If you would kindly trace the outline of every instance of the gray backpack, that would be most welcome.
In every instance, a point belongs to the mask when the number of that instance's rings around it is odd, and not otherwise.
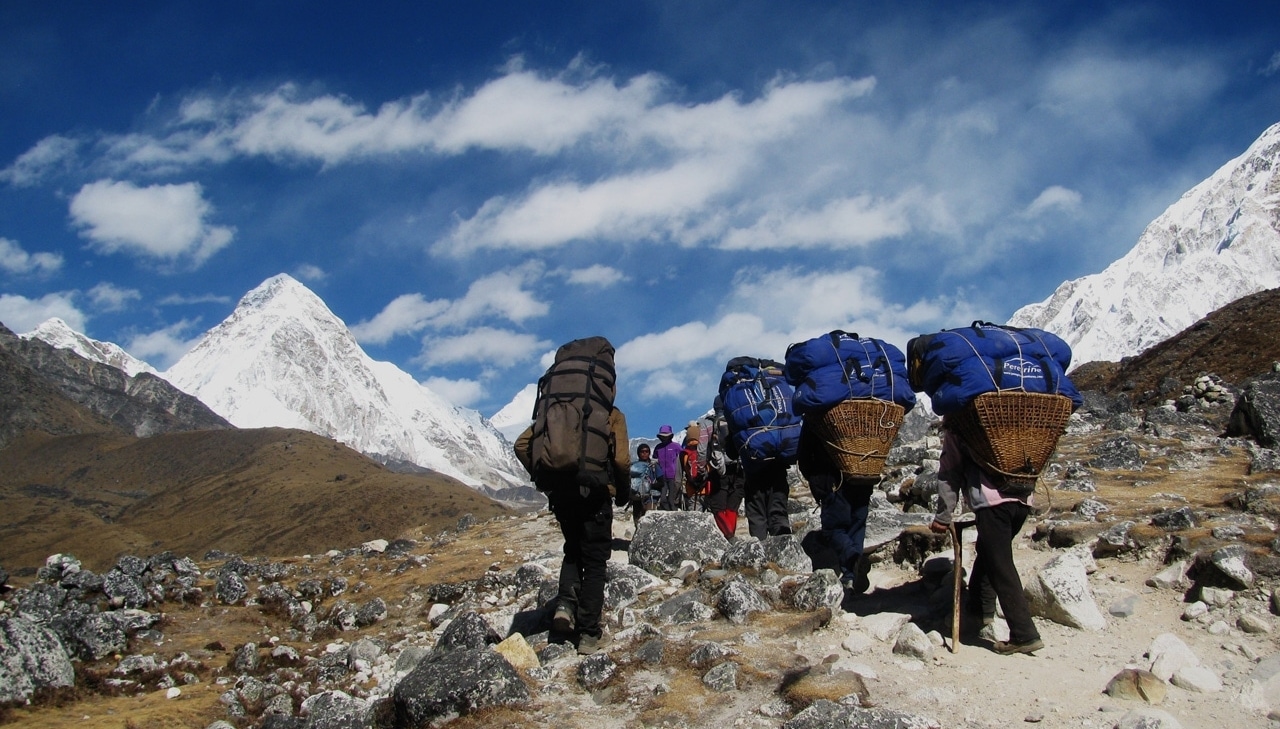
[[[534,421],[530,444],[530,458],[535,482],[553,480],[538,478],[553,474],[574,475],[580,485],[606,485],[609,481],[610,463],[614,455],[610,421],[616,390],[613,347],[605,337],[590,337],[569,342],[558,349],[553,364],[539,381],[533,416]]]

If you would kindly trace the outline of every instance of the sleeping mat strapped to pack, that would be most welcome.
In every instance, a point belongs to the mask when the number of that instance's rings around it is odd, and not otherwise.
[[[1066,373],[1071,361],[1071,348],[1058,336],[1040,329],[1008,327],[986,322],[975,322],[970,326],[914,337],[907,345],[908,374],[912,388],[929,396],[935,413],[941,416],[958,411],[979,395],[988,392],[1009,390],[1045,394],[1059,394],[1071,398],[1074,409],[1082,404],[1082,397]]]
[[[825,411],[845,400],[854,399],[877,399],[890,401],[902,406],[907,413],[914,407],[917,398],[908,381],[905,355],[896,346],[875,338],[861,338],[856,334],[837,330],[806,341],[792,344],[786,351],[785,374],[788,382],[795,388],[793,403],[794,411],[802,416]]]
[[[737,357],[727,363],[719,388],[729,433],[728,451],[737,455],[746,470],[752,471],[769,462],[794,463],[798,450],[799,435],[802,419],[792,409],[793,390],[784,379],[780,363],[749,357]]]

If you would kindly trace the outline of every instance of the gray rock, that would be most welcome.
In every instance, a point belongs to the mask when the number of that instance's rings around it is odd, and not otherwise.
[[[754,590],[741,575],[737,575],[727,583],[715,598],[715,607],[729,621],[736,624],[743,624],[747,622],[752,614],[769,612],[771,608],[767,601]]]
[[[117,569],[110,571],[103,575],[102,590],[111,600],[113,605],[133,609],[141,609],[147,607],[150,601],[149,595],[144,587],[136,577]]]
[[[160,616],[137,610],[121,610],[98,613],[65,613],[51,621],[50,625],[58,634],[63,643],[72,654],[85,660],[94,661],[116,652],[124,652],[127,648],[129,636],[150,627],[160,620]]]
[[[656,623],[680,623],[697,622],[708,619],[714,615],[714,611],[707,605],[708,597],[701,589],[696,588],[678,594],[667,600],[646,610],[645,614],[647,618]]]
[[[607,571],[605,591],[605,610],[610,611],[633,603],[643,591],[662,583],[651,574],[631,564],[621,564],[611,561],[606,564]]]
[[[812,560],[802,547],[800,539],[793,535],[780,535],[766,538],[763,542],[766,561],[775,565],[780,569],[786,572],[804,574],[811,573],[813,569]]]
[[[1073,552],[1065,552],[1053,558],[1038,570],[1028,581],[1024,589],[1033,615],[1037,615],[1071,627],[1089,630],[1101,630],[1106,628],[1106,620],[1095,602],[1088,583],[1086,567],[1080,555]]]
[[[431,652],[429,648],[422,646],[408,646],[402,650],[396,658],[394,669],[397,673],[405,673],[413,669],[420,662],[428,656]]]
[[[1127,711],[1114,726],[1114,729],[1182,729],[1182,725],[1170,714],[1161,710],[1150,708],[1141,708]]]
[[[1150,661],[1149,671],[1164,681],[1168,681],[1179,669],[1189,666],[1196,666],[1200,664],[1199,659],[1185,643],[1171,633],[1164,633],[1157,636],[1150,645],[1146,654]]]
[[[719,563],[730,545],[715,525],[712,515],[704,512],[666,511],[649,511],[638,523],[629,548],[629,563],[656,575],[666,577],[674,574],[684,560],[693,560],[700,564]]]
[[[378,639],[363,637],[352,643],[347,653],[348,666],[354,667],[357,661],[362,661],[367,664],[373,664],[385,651],[385,643]]]
[[[1267,378],[1255,380],[1247,384],[1241,392],[1231,413],[1228,427],[1225,434],[1229,436],[1248,436],[1253,438],[1258,444],[1267,448],[1275,448],[1280,445],[1280,380]]]
[[[355,623],[356,627],[366,627],[374,624],[384,619],[388,613],[385,601],[381,598],[376,597],[360,607],[355,616]]]
[[[1186,575],[1188,565],[1186,561],[1182,560],[1173,563],[1150,578],[1144,583],[1148,586],[1163,589],[1186,589],[1189,585]]]
[[[256,643],[250,642],[242,645],[235,652],[232,662],[232,669],[239,673],[252,673],[256,672],[259,666],[260,662]]]
[[[1273,448],[1267,448],[1256,445],[1252,442],[1248,442],[1247,447],[1250,458],[1249,474],[1280,471],[1280,452]]]
[[[839,704],[824,699],[820,699],[782,725],[782,729],[940,729],[941,723],[925,716],[908,714],[877,707],[866,708]]]
[[[739,671],[739,667],[734,661],[726,661],[709,670],[701,679],[704,686],[713,691],[720,693],[726,693],[736,690]]]
[[[603,652],[599,652],[583,659],[577,668],[577,679],[580,685],[589,690],[604,686],[616,673],[619,667],[608,654]]]
[[[1167,687],[1164,680],[1149,671],[1139,669],[1129,668],[1121,671],[1110,680],[1104,692],[1113,698],[1123,700],[1140,701],[1150,704],[1161,704],[1167,696]]]
[[[1073,508],[1073,512],[1085,519],[1090,520],[1094,520],[1100,514],[1108,512],[1109,508],[1101,502],[1093,499],[1083,499]]]
[[[69,655],[56,634],[49,628],[20,617],[0,618],[0,704],[12,702],[26,702],[37,689],[69,687],[75,683],[74,669]]]
[[[1151,518],[1150,523],[1154,526],[1169,530],[1182,530],[1194,528],[1197,524],[1196,520],[1192,511],[1187,505],[1178,508],[1161,512]]]
[[[798,610],[807,611],[813,611],[823,607],[830,609],[833,613],[837,613],[844,599],[844,589],[840,582],[839,576],[831,569],[821,569],[816,571],[791,595],[790,604]]]
[[[739,538],[730,543],[721,561],[722,566],[727,569],[740,569],[761,570],[767,562],[763,543],[753,538]]]
[[[501,638],[486,620],[475,611],[466,611],[452,620],[442,633],[435,646],[433,654],[439,654],[459,650],[475,651],[500,642]]]
[[[730,656],[735,655],[735,651],[719,643],[709,642],[701,645],[691,653],[688,660],[690,665],[696,668],[702,668],[720,661]]]
[[[1273,628],[1271,620],[1265,616],[1249,612],[1240,615],[1237,621],[1238,627],[1244,632],[1250,634],[1267,634],[1271,632]]]
[[[1221,680],[1213,671],[1205,667],[1198,666],[1185,666],[1177,670],[1170,679],[1171,683],[1180,688],[1197,693],[1215,693],[1221,691],[1223,687]]]
[[[233,605],[242,602],[248,594],[248,589],[244,581],[236,571],[224,570],[219,577],[215,586],[215,597],[224,604]]]
[[[1118,435],[1107,440],[1097,446],[1093,451],[1094,457],[1089,464],[1093,468],[1108,470],[1141,470],[1143,466],[1140,451],[1136,443],[1126,435]]]
[[[885,642],[895,639],[911,618],[909,614],[886,612],[881,612],[865,616],[859,622],[859,626],[870,636],[881,642]]]
[[[1231,525],[1215,527],[1211,530],[1211,535],[1216,539],[1225,541],[1239,539],[1245,536],[1245,530],[1239,526]]]
[[[1236,544],[1218,549],[1210,554],[1208,562],[1231,589],[1246,589],[1252,586],[1255,580],[1255,576],[1245,563],[1245,546]]]
[[[656,665],[661,664],[665,655],[665,641],[660,637],[654,637],[641,644],[634,652],[634,658],[639,662],[643,664]]]
[[[893,653],[910,657],[923,661],[929,661],[933,656],[934,645],[920,627],[913,623],[908,622],[900,631],[893,646]]]
[[[453,714],[467,714],[486,707],[525,704],[530,700],[529,691],[517,672],[501,655],[488,647],[478,648],[459,648],[441,653],[436,653],[421,662],[397,684],[393,692],[394,709],[397,726],[424,726],[440,718]]]
[[[1140,599],[1137,595],[1131,595],[1117,600],[1110,605],[1107,613],[1115,617],[1125,618],[1133,616],[1136,612]]]
[[[364,700],[337,690],[330,690],[310,696],[302,702],[301,714],[307,718],[306,729],[364,729],[371,726],[370,705]]]

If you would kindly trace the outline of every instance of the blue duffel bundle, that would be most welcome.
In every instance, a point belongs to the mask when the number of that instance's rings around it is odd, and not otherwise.
[[[917,398],[908,381],[906,358],[902,351],[892,344],[873,338],[861,338],[857,334],[837,330],[806,341],[792,344],[786,351],[785,373],[787,381],[795,388],[793,408],[801,416],[826,411],[843,401],[851,399],[876,399],[889,401],[901,405],[907,413],[914,407]]]
[[[749,357],[737,357],[727,363],[719,388],[729,433],[728,451],[736,454],[749,472],[773,461],[789,465],[796,460],[802,418],[792,409],[793,391],[783,376],[781,365],[776,362]]]
[[[1013,391],[1040,394],[1058,394],[1070,398],[1075,409],[1083,403],[1082,397],[1066,373],[1071,361],[1071,348],[1058,336],[1040,329],[1008,327],[986,322],[975,322],[970,326],[914,337],[907,344],[908,371],[911,387],[928,395],[935,413],[942,416],[957,412],[983,393]]]

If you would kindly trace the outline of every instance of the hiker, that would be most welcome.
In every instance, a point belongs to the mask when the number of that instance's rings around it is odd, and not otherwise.
[[[930,529],[937,534],[949,531],[959,492],[975,515],[977,531],[976,555],[969,581],[968,598],[963,610],[971,620],[980,619],[985,631],[994,622],[997,598],[1009,627],[1009,641],[994,641],[993,649],[1000,654],[1031,653],[1044,647],[1031,615],[1013,557],[1012,542],[1023,526],[1030,512],[1030,495],[1014,496],[1001,493],[994,479],[980,467],[965,449],[958,434],[945,427],[945,419],[938,477],[938,508]]]
[[[611,554],[613,505],[624,506],[630,501],[630,467],[625,415],[613,405],[614,388],[613,347],[604,337],[593,337],[568,343],[557,350],[555,361],[540,381],[534,423],[521,434],[515,444],[516,456],[530,473],[538,490],[545,494],[565,540],[552,628],[559,635],[577,635],[577,653],[590,656],[607,643],[601,624],[607,563]]]
[[[749,535],[761,540],[773,536],[792,534],[788,509],[789,487],[787,476],[789,464],[779,461],[760,464],[746,471],[744,485],[744,496]]]
[[[632,462],[630,467],[631,481],[631,502],[633,514],[633,520],[638,523],[650,506],[652,501],[652,490],[657,478],[658,464],[651,459],[651,448],[647,443],[642,443],[637,446],[636,453],[636,460]]]
[[[821,508],[820,522],[822,535],[834,551],[840,566],[841,582],[846,590],[855,593],[864,593],[869,586],[868,575],[870,564],[863,554],[869,504],[877,479],[857,478],[843,473],[827,451],[817,414],[810,414],[803,419],[798,449],[798,468],[808,482],[811,493]]]
[[[727,425],[724,420],[722,399],[716,396],[712,426],[707,429],[707,457],[710,491],[705,502],[705,509],[712,513],[717,527],[725,538],[732,541],[735,536],[739,509],[744,497],[744,478],[741,462],[728,458],[724,445],[728,438]]]
[[[687,432],[680,455],[680,465],[684,510],[698,510],[706,485],[705,465],[700,459],[699,452],[700,436],[697,424],[692,424]]]
[[[659,509],[671,511],[677,509],[680,500],[679,485],[681,444],[675,442],[672,426],[663,424],[659,429],[657,436],[659,441],[652,453],[658,463],[658,481],[660,493]]]

